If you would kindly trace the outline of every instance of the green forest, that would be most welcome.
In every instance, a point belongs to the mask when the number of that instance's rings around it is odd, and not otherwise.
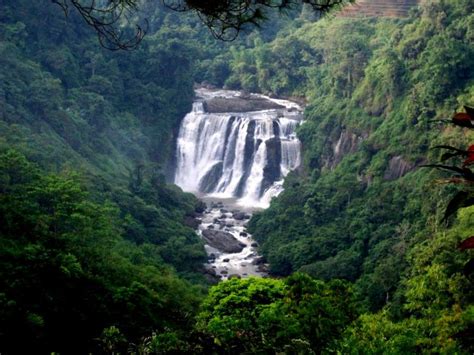
[[[101,46],[96,33],[75,11],[66,15],[55,1],[1,0],[0,9],[0,354],[470,354],[474,353],[474,132],[474,3],[470,0],[428,0],[411,9],[407,18],[342,18],[331,12],[320,20],[309,6],[297,6],[288,13],[272,12],[261,25],[243,31],[233,41],[216,40],[194,12],[177,12],[154,1],[144,1],[139,15],[148,20],[147,34],[133,50],[111,50]],[[177,134],[182,118],[191,110],[196,83],[304,102],[304,122],[296,131],[302,147],[302,165],[285,177],[283,193],[272,200],[269,208],[254,214],[247,225],[269,265],[269,277],[234,278],[217,283],[206,276],[204,265],[207,259],[204,243],[188,221],[207,208],[203,202],[172,183]]]

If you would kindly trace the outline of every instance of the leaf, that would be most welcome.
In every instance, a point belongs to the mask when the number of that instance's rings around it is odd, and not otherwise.
[[[472,123],[472,119],[470,115],[466,113],[462,113],[458,112],[457,114],[456,112],[452,118],[451,122],[456,125],[463,127],[472,128],[474,128],[474,126]]]
[[[443,221],[447,220],[451,215],[455,213],[458,209],[471,206],[472,205],[474,205],[474,198],[470,196],[472,195],[471,194],[465,191],[459,191],[450,201],[446,209],[445,214],[442,220]]]
[[[463,163],[463,167],[465,167],[474,163],[474,145],[472,145],[468,147],[467,154],[467,158]]]
[[[464,108],[466,112],[471,118],[471,120],[474,120],[474,108],[472,108],[474,107],[464,106]]]
[[[459,168],[461,167],[443,165],[439,164],[428,164],[424,165],[420,165],[420,167],[430,167],[455,172],[459,174],[465,179],[469,181],[474,181],[474,175],[471,170],[465,167]]]
[[[474,249],[474,236],[471,236],[460,243],[459,248],[459,249],[463,250],[470,249]]]

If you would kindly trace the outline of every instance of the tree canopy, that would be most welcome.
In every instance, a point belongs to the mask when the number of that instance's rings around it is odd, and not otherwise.
[[[197,14],[200,19],[209,29],[216,38],[224,40],[234,40],[240,31],[249,25],[257,26],[267,18],[269,11],[276,10],[281,12],[291,10],[305,5],[310,7],[315,12],[321,15],[346,3],[353,2],[353,0],[223,0],[200,1],[196,0],[156,0],[169,9],[179,12],[192,12]],[[102,46],[112,50],[136,48],[147,32],[148,22],[145,18],[141,24],[136,15],[141,3],[137,0],[109,0],[100,2],[93,0],[50,0],[54,3],[59,5],[67,15],[70,7],[74,8],[82,17],[88,25],[95,30]],[[135,27],[135,32],[132,32],[130,27]],[[129,26],[124,26],[125,22]]]

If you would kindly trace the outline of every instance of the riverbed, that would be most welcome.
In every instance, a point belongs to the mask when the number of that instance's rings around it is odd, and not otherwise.
[[[258,276],[263,277],[267,275],[267,266],[263,257],[258,254],[257,249],[258,245],[247,231],[246,226],[252,214],[256,209],[249,208],[243,209],[236,203],[235,199],[218,199],[206,197],[208,198],[203,198],[208,207],[202,215],[201,222],[197,232],[201,237],[204,230],[210,230],[219,231],[230,233],[242,246],[241,252],[231,253],[223,252],[206,244],[205,248],[208,255],[208,262],[205,266],[211,274],[223,280],[233,277],[241,277]]]

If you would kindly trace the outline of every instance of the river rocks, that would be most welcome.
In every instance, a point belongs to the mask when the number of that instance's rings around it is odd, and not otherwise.
[[[242,220],[244,219],[246,214],[243,212],[237,212],[233,213],[233,218],[236,220]]]
[[[215,229],[215,226],[211,224],[212,225],[207,226],[207,229]]]
[[[256,242],[252,242],[251,245],[253,247],[258,247],[258,243]]]
[[[247,237],[249,235],[245,232],[240,232],[239,235],[245,237]]]
[[[211,204],[211,208],[213,209],[222,208],[224,206],[222,202],[218,201],[220,202],[212,202]]]
[[[228,253],[237,253],[242,251],[245,245],[237,240],[232,234],[225,232],[210,229],[202,230],[202,236],[205,242],[211,246],[223,252]]]
[[[194,229],[197,229],[201,221],[196,218],[192,216],[185,216],[184,221],[184,223],[185,225]]]
[[[255,258],[252,262],[253,265],[261,265],[266,263],[266,261],[265,257],[262,256],[260,257]]]
[[[231,260],[229,258],[225,258],[224,260],[223,258],[223,262],[228,262]]]
[[[232,278],[241,279],[241,276],[237,274],[232,274],[228,276],[228,279],[234,279]]]

